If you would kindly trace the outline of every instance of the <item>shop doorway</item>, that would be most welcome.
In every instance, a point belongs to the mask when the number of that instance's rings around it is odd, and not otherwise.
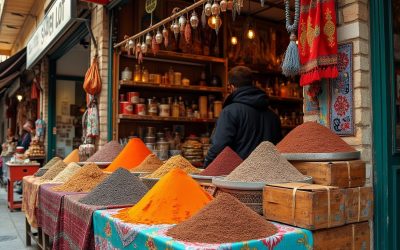
[[[374,231],[374,239],[375,249],[399,249],[400,245],[399,241],[400,237],[400,217],[399,213],[400,205],[400,90],[400,16],[395,14],[400,12],[400,3],[396,0],[383,1],[377,0],[372,0],[370,3],[371,31],[371,47],[373,120],[374,174],[375,206]]]

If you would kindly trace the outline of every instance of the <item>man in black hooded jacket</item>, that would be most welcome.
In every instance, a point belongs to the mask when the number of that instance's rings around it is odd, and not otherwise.
[[[231,69],[228,75],[229,86],[231,93],[225,101],[214,131],[211,138],[211,146],[205,159],[205,166],[209,165],[223,149],[227,146],[231,147],[243,160],[263,141],[269,141],[275,144],[279,142],[282,136],[280,120],[278,116],[268,108],[268,99],[265,92],[257,88],[252,86],[252,73],[249,68],[242,66],[238,66]]]

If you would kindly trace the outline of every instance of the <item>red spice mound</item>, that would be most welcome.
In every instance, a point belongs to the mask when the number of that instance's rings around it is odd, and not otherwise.
[[[255,239],[262,239],[268,237],[277,233],[277,228],[258,214],[249,208],[231,195],[225,193],[221,193],[212,201],[200,210],[192,217],[185,221],[168,230],[167,235],[181,241],[187,242],[206,243],[221,243],[240,242]]]
[[[348,152],[353,152],[357,151],[329,129],[315,122],[307,122],[303,124],[298,126],[289,133],[286,136],[282,141],[277,144],[277,149],[282,153],[325,153]]]
[[[209,176],[218,176],[227,175],[231,173],[236,167],[240,165],[243,161],[238,154],[229,147],[225,147],[206,169],[201,172],[200,175]]]

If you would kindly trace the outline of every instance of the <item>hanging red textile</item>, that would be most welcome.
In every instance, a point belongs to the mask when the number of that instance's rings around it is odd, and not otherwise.
[[[335,78],[338,76],[337,63],[337,38],[336,19],[335,0],[301,0],[299,25],[298,32],[298,44],[301,67],[301,72],[300,85],[303,86],[311,84],[316,81],[319,81],[323,78]]]

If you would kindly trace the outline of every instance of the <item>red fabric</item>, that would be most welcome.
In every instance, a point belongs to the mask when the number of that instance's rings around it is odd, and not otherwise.
[[[336,19],[335,0],[301,0],[299,25],[298,34],[298,43],[301,67],[301,72],[300,85],[303,86],[308,85],[323,78],[335,78],[338,76],[337,63],[337,38]]]

